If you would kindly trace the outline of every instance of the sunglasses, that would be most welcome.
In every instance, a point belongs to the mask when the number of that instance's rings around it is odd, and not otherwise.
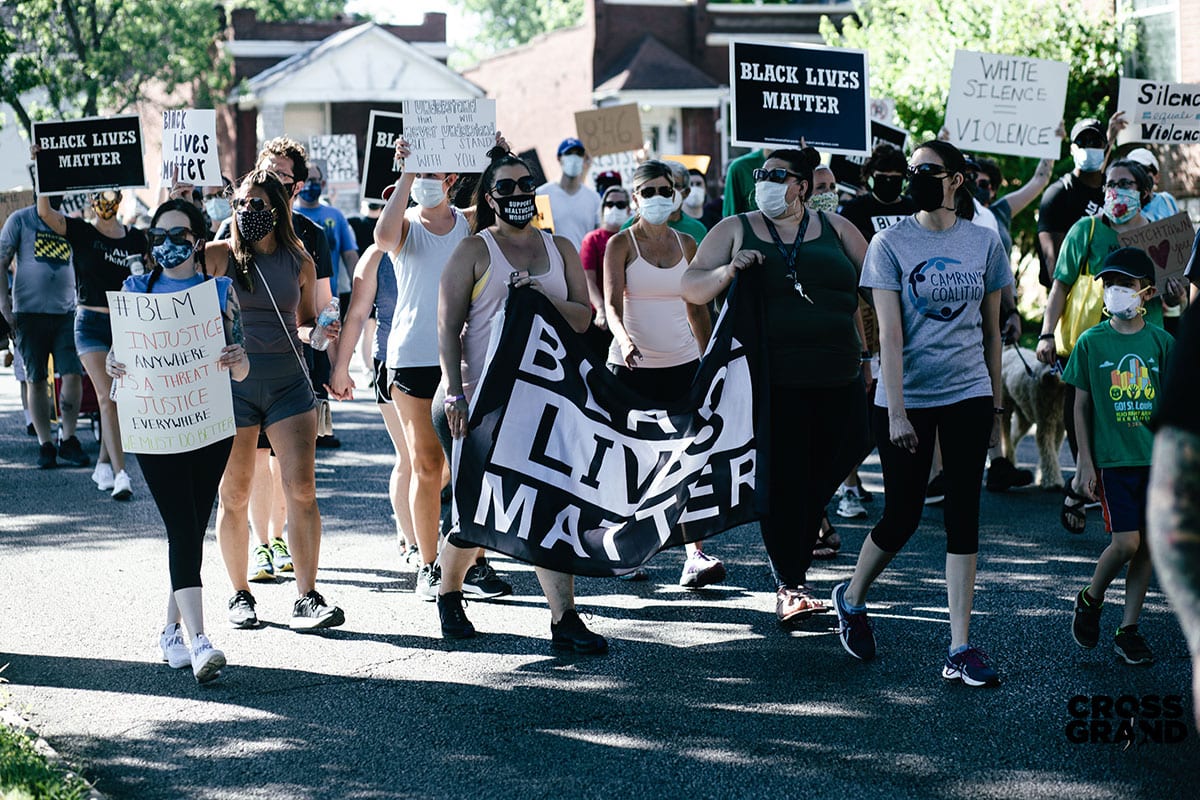
[[[610,207],[620,209],[626,209],[629,205],[628,201],[620,200],[614,201],[607,201],[604,203],[604,207],[608,208]]]
[[[492,190],[493,194],[501,196],[509,196],[518,190],[524,194],[532,194],[538,186],[535,180],[532,176],[527,175],[517,179],[505,178],[496,180]]]
[[[189,245],[193,243],[194,235],[190,228],[182,226],[179,226],[168,229],[158,228],[156,227],[148,229],[147,234],[149,243],[152,247],[157,246],[168,240],[172,243],[178,245]]]
[[[758,168],[753,171],[753,179],[756,183],[765,181],[775,183],[785,183],[789,176],[799,179],[803,176],[783,168],[766,169]]]
[[[1104,184],[1104,189],[1119,189],[1123,190],[1136,189],[1137,185],[1136,181],[1128,179],[1124,179],[1117,181],[1109,181]]]
[[[231,205],[238,209],[249,209],[255,211],[261,211],[267,208],[267,204],[265,200],[261,198],[256,198],[243,197],[241,198],[235,198]]]
[[[945,178],[950,174],[946,168],[942,165],[933,163],[924,163],[907,167],[906,171],[907,177],[925,176],[930,177]]]
[[[672,198],[676,190],[674,187],[644,187],[638,190],[638,194],[644,199],[650,199],[656,195],[667,198]]]

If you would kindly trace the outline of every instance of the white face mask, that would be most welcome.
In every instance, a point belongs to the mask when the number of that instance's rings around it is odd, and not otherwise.
[[[1102,169],[1104,162],[1105,152],[1104,148],[1082,148],[1077,145],[1072,144],[1071,151],[1076,168],[1083,172],[1096,172]]]
[[[672,199],[672,212],[679,211],[682,207],[683,203],[683,199],[681,191],[677,189],[674,192]]]
[[[1137,316],[1142,306],[1142,298],[1140,293],[1130,288],[1122,286],[1111,286],[1104,289],[1103,294],[1105,308],[1111,316],[1126,320],[1130,320]]]
[[[583,172],[584,157],[576,154],[568,154],[561,157],[561,168],[565,176],[572,178],[577,177]]]
[[[657,195],[647,199],[643,198],[640,202],[639,213],[646,222],[657,225],[665,223],[669,217],[677,208],[675,200]],[[674,193],[677,198],[678,193]]]
[[[220,222],[230,217],[232,213],[231,205],[228,199],[218,196],[212,196],[204,201],[205,208],[211,219],[216,222]]]
[[[758,207],[767,217],[774,218],[782,217],[787,212],[788,204],[786,197],[789,188],[788,184],[775,183],[768,181],[763,181],[755,184],[755,200]]]
[[[610,207],[605,210],[603,217],[603,224],[607,226],[620,226],[631,216],[628,208],[623,209],[615,207]]]
[[[706,200],[706,188],[702,185],[698,186],[691,186],[689,194],[684,202],[690,208],[694,209],[701,208],[704,204]]]
[[[446,194],[443,181],[435,179],[423,179],[419,178],[414,180],[411,190],[411,197],[423,208],[433,208],[441,204],[446,198]]]
[[[811,195],[807,205],[811,210],[831,213],[836,211],[838,204],[838,194],[834,191]]]

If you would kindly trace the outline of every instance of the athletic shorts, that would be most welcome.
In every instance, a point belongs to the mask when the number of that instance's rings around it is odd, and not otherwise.
[[[388,381],[389,371],[385,362],[378,359],[373,359],[374,373],[374,391],[377,404],[392,403],[389,393],[389,389],[390,385]]]
[[[301,371],[294,353],[281,354],[253,354],[249,356],[250,370],[244,381],[232,383],[234,412],[237,427],[257,427],[268,428],[276,422],[313,410],[317,405],[308,375]]]
[[[79,355],[95,352],[107,352],[112,346],[111,322],[109,314],[79,307],[75,311],[74,330],[74,339],[76,350]]]
[[[407,367],[395,369],[389,369],[389,376],[388,387],[393,385],[403,393],[415,398],[432,400],[441,381],[441,370],[439,366],[429,367]]]
[[[1108,533],[1138,531],[1145,532],[1149,470],[1149,466],[1137,467],[1100,468],[1097,483],[1106,529]]]
[[[16,344],[24,362],[26,371],[26,383],[46,382],[49,377],[49,357],[53,355],[55,372],[60,375],[82,375],[82,367],[75,348],[74,335],[74,314],[48,314],[19,312],[14,315],[14,332]]]

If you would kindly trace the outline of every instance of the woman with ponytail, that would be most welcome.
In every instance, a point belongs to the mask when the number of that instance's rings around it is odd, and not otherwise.
[[[944,141],[929,141],[915,148],[907,173],[916,214],[877,234],[870,243],[860,285],[872,290],[880,331],[882,375],[876,392],[873,422],[884,476],[885,506],[882,518],[863,543],[852,579],[835,587],[833,597],[843,648],[860,660],[874,659],[877,644],[865,608],[867,591],[919,526],[935,440],[940,438],[945,474],[946,579],[951,635],[948,653],[942,663],[942,677],[972,686],[995,686],[1000,682],[983,651],[970,644],[969,629],[975,584],[981,483],[988,446],[998,440],[1002,398],[999,311],[1001,289],[1013,280],[998,236],[968,222],[975,209],[966,183],[967,168],[961,152]]]
[[[214,679],[225,664],[225,654],[214,648],[205,633],[200,573],[203,541],[217,491],[234,440],[227,438],[187,452],[166,454],[137,454],[139,465],[166,527],[171,585],[165,626],[160,636],[161,658],[173,668],[191,666],[197,682],[204,683]],[[208,230],[203,215],[193,204],[182,200],[170,200],[157,209],[148,232],[150,272],[125,279],[122,292],[169,293],[182,291],[210,280],[204,266],[204,242]],[[228,277],[214,279],[225,330],[226,345],[221,351],[217,367],[230,371],[233,381],[242,382],[250,369],[242,342],[242,326],[238,299]],[[115,361],[111,350],[106,360],[107,373],[114,378],[124,375],[124,365]],[[184,642],[181,620],[191,641],[190,650]]]

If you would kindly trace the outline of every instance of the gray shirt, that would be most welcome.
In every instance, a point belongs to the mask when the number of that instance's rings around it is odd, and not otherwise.
[[[900,295],[903,333],[903,401],[906,408],[941,407],[968,399],[991,395],[991,383],[984,355],[981,306],[984,296],[1013,282],[1008,261],[997,234],[961,219],[944,232],[924,229],[912,216],[875,235],[868,246],[860,286],[897,291]],[[882,379],[877,386],[875,405],[889,407]]]
[[[75,276],[71,258],[71,246],[65,238],[57,234],[40,219],[35,208],[31,206],[14,212],[6,221],[0,233],[0,264],[8,265],[13,259],[12,311],[17,313],[69,314],[75,311]]]

